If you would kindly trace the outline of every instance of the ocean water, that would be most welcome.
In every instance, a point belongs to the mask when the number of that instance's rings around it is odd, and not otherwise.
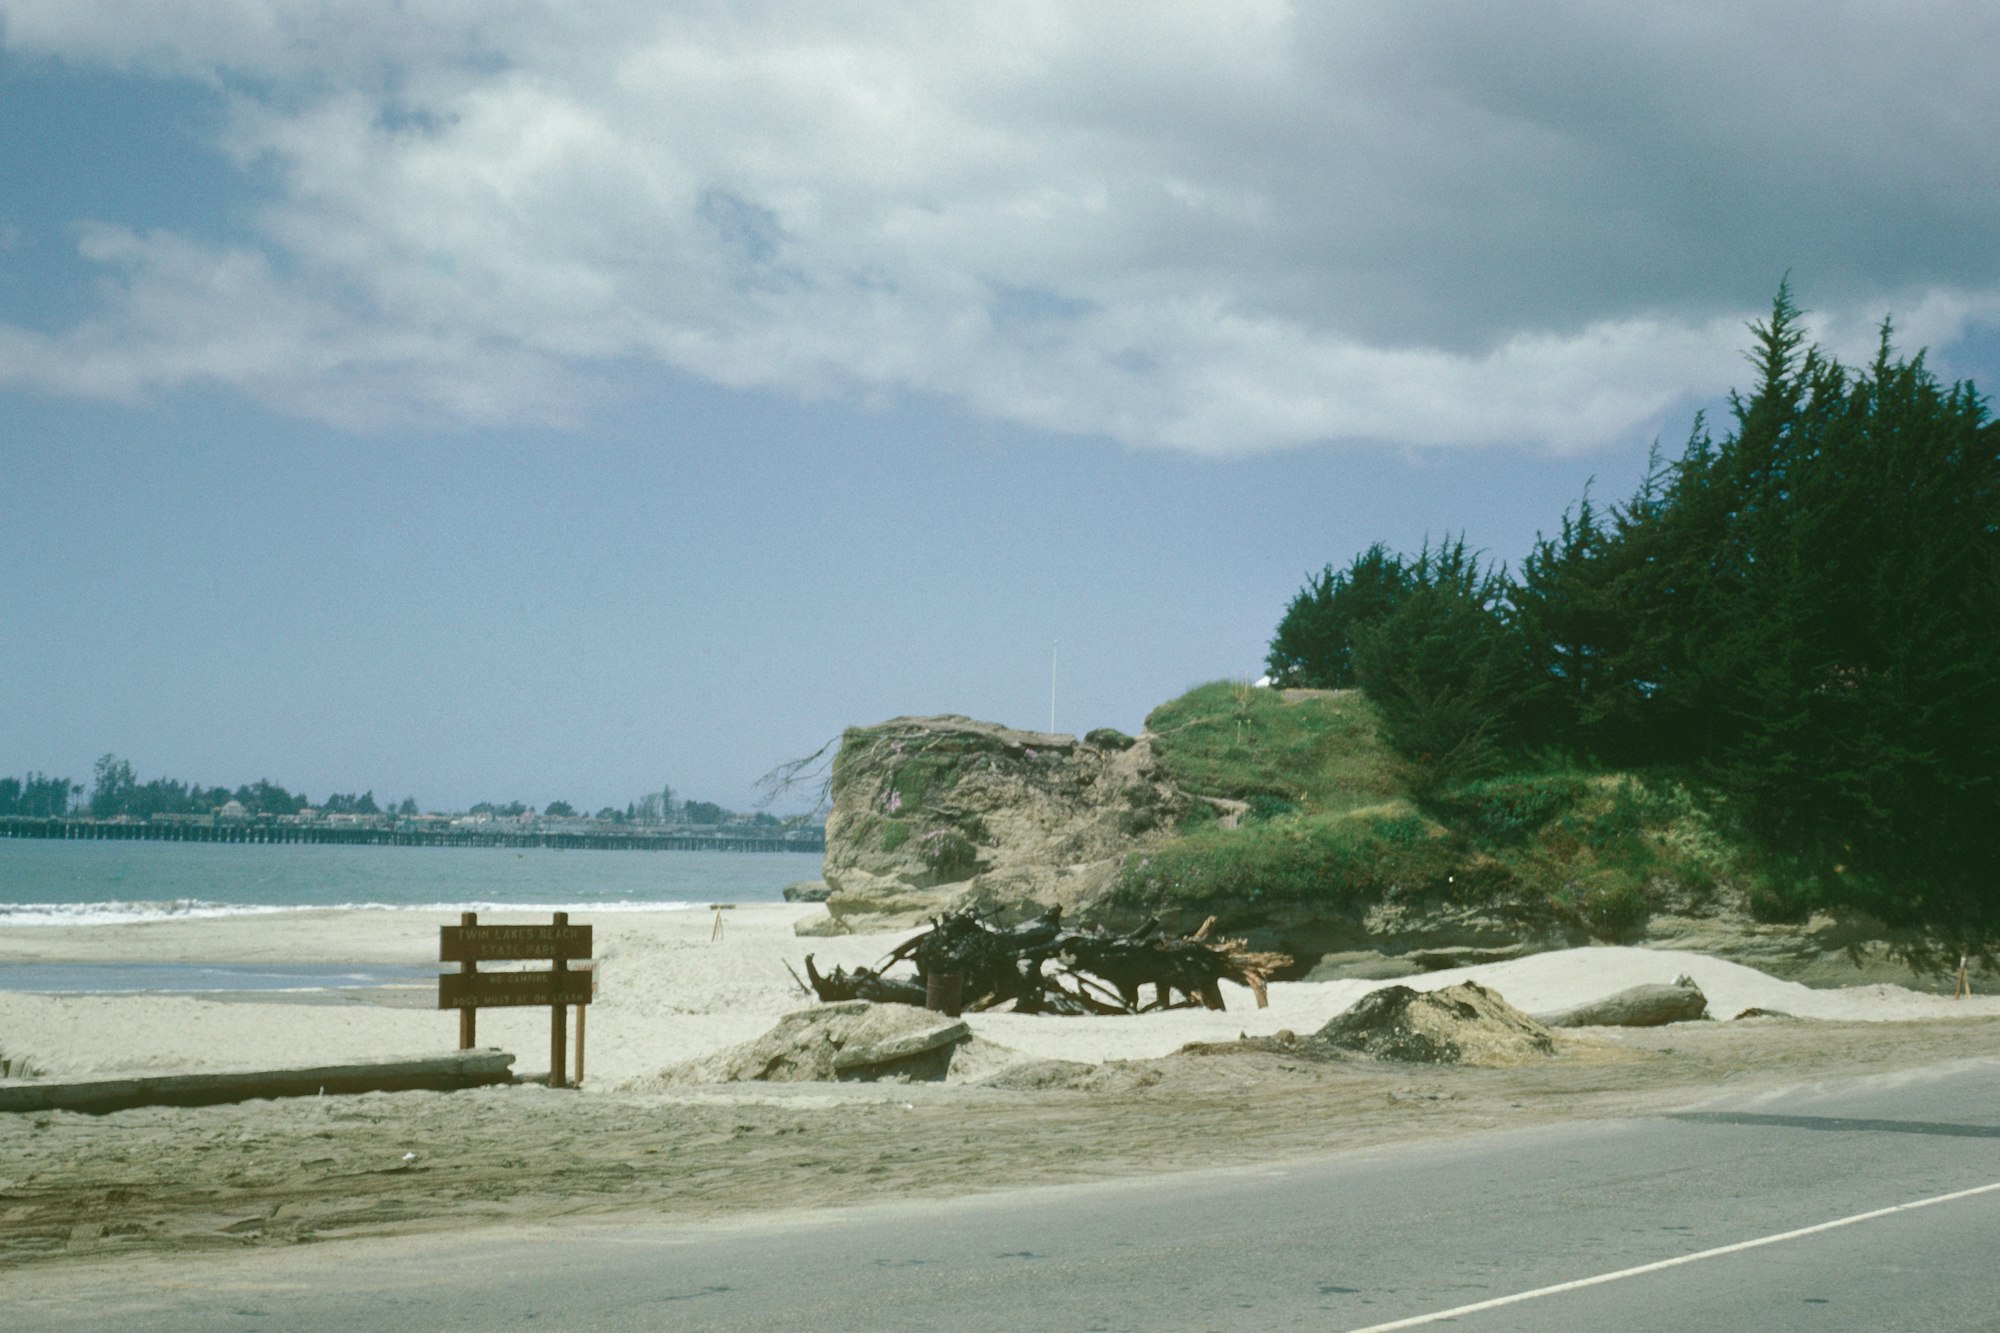
[[[306,992],[357,992],[392,986],[405,987],[433,984],[439,968],[378,964],[350,964],[67,962],[0,962],[0,990],[48,994],[182,993],[195,994],[252,992],[261,995],[293,995]]]
[[[384,907],[432,910],[591,911],[673,910],[723,902],[778,902],[787,883],[819,878],[821,859],[817,854],[238,844],[0,839],[0,927],[104,923],[345,907]]]

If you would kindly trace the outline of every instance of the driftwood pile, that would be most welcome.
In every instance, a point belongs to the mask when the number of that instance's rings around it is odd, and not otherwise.
[[[1292,963],[1285,954],[1251,951],[1243,939],[1210,939],[1214,917],[1189,937],[1163,937],[1156,919],[1127,934],[1064,929],[1058,907],[1041,916],[1012,928],[993,928],[972,912],[951,912],[935,919],[932,927],[899,945],[875,968],[836,969],[821,975],[809,954],[804,963],[809,985],[822,1001],[863,1000],[926,1006],[952,1013],[1011,1007],[1015,1012],[1054,1014],[1130,1014],[1177,1007],[1225,1008],[1219,982],[1228,979],[1251,989],[1260,1008],[1267,1006],[1267,978]],[[915,975],[887,975],[907,963]],[[1142,987],[1151,987],[1151,998],[1142,1003]]]

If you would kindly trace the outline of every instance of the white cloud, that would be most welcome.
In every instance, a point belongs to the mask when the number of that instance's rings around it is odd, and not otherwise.
[[[276,182],[246,243],[90,227],[83,245],[106,282],[93,318],[49,334],[0,325],[0,381],[127,397],[161,386],[221,383],[284,407],[366,426],[412,413],[483,422],[578,419],[622,368],[653,363],[733,385],[802,393],[929,393],[1027,425],[1212,454],[1355,438],[1411,446],[1537,445],[1574,451],[1624,438],[1739,377],[1743,326],[1786,269],[1834,332],[1900,311],[1907,341],[1948,342],[2000,307],[1995,83],[2000,24],[1987,4],[1941,4],[1893,23],[1867,12],[1716,5],[1645,15],[1579,5],[1320,8],[1220,0],[907,6],[819,3],[549,6],[518,3],[0,1],[11,49],[221,86],[232,100],[228,151]]]

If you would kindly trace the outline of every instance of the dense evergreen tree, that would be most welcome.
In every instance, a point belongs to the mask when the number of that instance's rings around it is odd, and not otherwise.
[[[498,818],[517,818],[530,812],[530,807],[519,800],[505,803],[482,802],[476,803],[470,807],[469,813],[476,815],[486,815]]]
[[[1641,687],[1630,675],[1631,618],[1619,596],[1619,563],[1612,558],[1616,533],[1602,522],[1587,495],[1572,514],[1564,514],[1558,536],[1540,538],[1523,563],[1519,582],[1508,591],[1527,681],[1539,688],[1519,721],[1524,736],[1540,741],[1602,749],[1613,719],[1626,717],[1632,702],[1619,696]]]
[[[1522,652],[1506,612],[1507,583],[1504,572],[1483,566],[1460,537],[1426,549],[1407,567],[1408,589],[1391,610],[1359,628],[1354,653],[1356,678],[1383,713],[1391,743],[1416,763],[1420,782],[1434,784],[1487,771],[1516,741],[1532,687],[1521,667]]]
[[[1267,658],[1267,668],[1275,683],[1289,687],[1344,688],[1356,685],[1355,650],[1358,635],[1392,611],[1410,592],[1411,576],[1402,559],[1378,543],[1356,556],[1345,570],[1336,571],[1329,564],[1294,597],[1278,627]]]
[[[66,778],[51,778],[42,773],[30,771],[22,778],[0,777],[0,817],[13,816],[32,818],[60,817],[68,813],[71,796],[82,791],[82,787]]]
[[[1271,649],[1273,674],[1296,683],[1361,683],[1377,701],[1396,746],[1446,779],[1494,763],[1508,747],[1549,746],[1625,765],[1677,765],[1705,775],[1730,796],[1749,830],[1800,869],[1806,896],[1847,896],[1884,912],[1989,936],[2000,929],[2000,433],[1971,384],[1941,385],[1921,357],[1898,359],[1886,324],[1873,362],[1851,370],[1810,345],[1788,288],[1781,286],[1768,319],[1753,325],[1751,388],[1731,398],[1730,430],[1719,439],[1699,417],[1678,460],[1651,468],[1637,495],[1602,513],[1586,498],[1527,556],[1517,583],[1467,557],[1461,540],[1408,561],[1375,546],[1342,574],[1328,568],[1291,602]],[[1356,593],[1365,571],[1374,600]]]
[[[135,812],[136,777],[130,764],[107,752],[94,765],[93,782],[89,798],[89,809],[93,818],[103,819]]]
[[[294,794],[267,779],[260,778],[257,782],[239,787],[234,794],[234,799],[241,803],[250,814],[288,815],[310,806],[310,801],[304,793]]]

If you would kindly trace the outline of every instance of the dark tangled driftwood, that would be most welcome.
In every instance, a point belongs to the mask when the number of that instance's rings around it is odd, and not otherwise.
[[[846,1000],[864,1000],[880,1003],[901,1003],[921,1006],[926,1003],[926,985],[920,980],[885,978],[869,968],[857,968],[850,972],[837,966],[830,975],[818,974],[811,954],[804,959],[807,978],[812,988],[823,1001]]]
[[[934,979],[955,977],[962,1007],[976,1011],[1011,1005],[1018,1013],[1125,1014],[1196,1005],[1218,1010],[1225,1007],[1219,982],[1227,979],[1252,989],[1260,1008],[1267,1004],[1267,978],[1292,962],[1283,954],[1251,951],[1241,939],[1210,939],[1213,917],[1191,936],[1161,937],[1156,919],[1127,934],[1064,929],[1059,908],[1012,928],[994,928],[970,912],[952,912],[935,919],[932,927],[897,946],[878,967],[818,973],[809,954],[805,969],[812,988],[822,1001],[857,1000],[925,1005]],[[914,968],[913,978],[883,975],[904,962]],[[1151,1001],[1142,1001],[1146,986],[1152,989]]]

